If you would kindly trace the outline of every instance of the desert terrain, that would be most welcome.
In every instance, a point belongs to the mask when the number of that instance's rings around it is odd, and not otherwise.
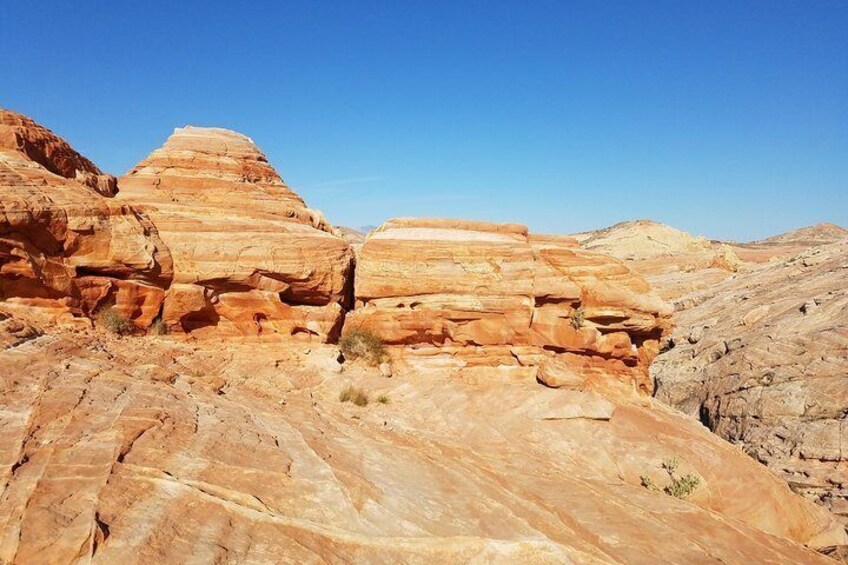
[[[0,403],[0,563],[437,563],[831,563],[848,546],[843,432],[848,404],[846,378],[848,243],[837,226],[822,226],[751,244],[721,243],[642,219],[575,236],[532,233],[525,225],[449,219],[394,218],[364,236],[337,228],[293,191],[249,136],[219,128],[181,127],[120,179],[105,174],[61,137],[23,115],[0,110]]]

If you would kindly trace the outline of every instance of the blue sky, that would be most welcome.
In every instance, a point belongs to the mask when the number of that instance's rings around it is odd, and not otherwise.
[[[524,222],[537,232],[567,233],[646,216],[706,236],[747,240],[826,220],[848,225],[848,1],[717,1],[525,2],[357,2],[4,2],[0,17],[0,106],[26,113],[61,135],[108,172],[122,174],[162,143],[176,125],[215,125],[238,130],[254,138],[291,187],[338,225],[360,226],[403,215],[453,217]]]

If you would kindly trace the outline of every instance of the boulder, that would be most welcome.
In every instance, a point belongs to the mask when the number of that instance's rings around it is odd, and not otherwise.
[[[143,207],[150,215],[174,256],[174,283],[165,297],[164,322],[173,331],[244,335],[275,334],[325,341],[338,335],[351,284],[353,252],[318,211],[310,210],[299,196],[289,189],[252,140],[238,133],[220,128],[179,127],[164,144],[119,181],[119,199]]]
[[[37,309],[54,320],[92,314],[104,305],[114,305],[120,313],[142,327],[148,326],[159,313],[166,288],[172,279],[172,264],[170,254],[148,217],[132,206],[113,199],[115,178],[104,174],[65,141],[27,117],[0,109],[0,272],[0,298],[7,308]]]

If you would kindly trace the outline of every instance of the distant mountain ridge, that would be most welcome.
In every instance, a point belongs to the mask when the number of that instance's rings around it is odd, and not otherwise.
[[[840,226],[833,223],[825,222],[789,231],[757,241],[751,243],[757,244],[786,243],[796,243],[819,244],[831,243],[843,239],[848,238],[848,230]]]

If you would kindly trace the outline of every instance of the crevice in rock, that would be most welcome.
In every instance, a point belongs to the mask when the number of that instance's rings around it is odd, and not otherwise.
[[[94,521],[94,533],[91,554],[91,558],[94,558],[97,553],[105,544],[111,533],[109,524],[103,520],[99,512],[95,512]]]

